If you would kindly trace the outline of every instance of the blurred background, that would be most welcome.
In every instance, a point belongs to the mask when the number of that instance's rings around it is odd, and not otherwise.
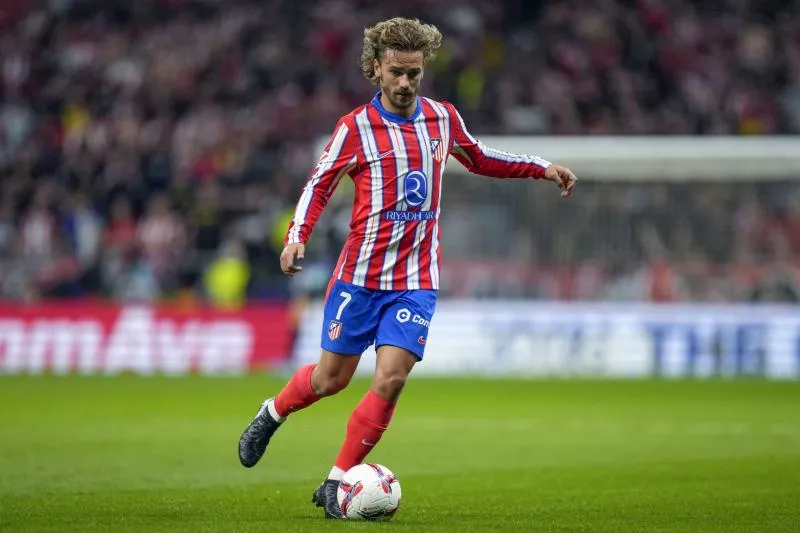
[[[623,152],[631,138],[646,140],[648,166],[630,167],[631,155],[608,161],[574,161],[581,180],[576,197],[565,203],[548,184],[513,184],[447,171],[443,196],[443,282],[439,340],[431,339],[449,362],[447,339],[507,339],[523,334],[519,358],[564,348],[543,367],[505,361],[500,368],[536,371],[579,369],[603,373],[661,371],[672,356],[686,372],[708,354],[707,372],[800,374],[800,318],[793,304],[800,300],[800,112],[800,2],[793,0],[638,0],[500,1],[218,0],[5,0],[0,3],[0,331],[0,368],[7,372],[42,369],[108,369],[110,353],[119,353],[113,369],[169,368],[167,347],[179,346],[186,369],[229,370],[297,362],[316,355],[320,328],[318,301],[347,232],[352,196],[346,183],[340,187],[311,238],[304,274],[288,280],[277,266],[283,237],[302,187],[338,117],[370,99],[375,90],[357,69],[363,28],[391,15],[418,17],[441,28],[446,40],[438,59],[426,69],[423,94],[456,103],[472,133],[501,150],[512,145],[569,166],[595,139],[605,139],[603,154]],[[761,140],[746,172],[738,162],[687,164],[675,143],[688,143],[702,153],[711,138],[722,157]],[[210,356],[192,343],[196,324],[241,324],[242,330],[225,329]],[[522,305],[507,321],[485,330],[487,307]],[[608,363],[620,352],[639,352],[637,362]],[[561,316],[575,327],[554,333],[550,322]],[[233,364],[220,355],[233,346],[242,352]],[[656,320],[633,326],[631,314]],[[620,321],[598,325],[596,315]]]

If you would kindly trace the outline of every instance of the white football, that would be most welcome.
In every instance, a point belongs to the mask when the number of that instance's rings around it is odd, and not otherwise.
[[[401,498],[401,488],[398,480],[391,470],[379,464],[365,463],[355,466],[347,471],[340,482],[337,494],[337,501],[345,517],[349,519],[362,520],[368,520],[387,519],[392,517],[398,509]]]

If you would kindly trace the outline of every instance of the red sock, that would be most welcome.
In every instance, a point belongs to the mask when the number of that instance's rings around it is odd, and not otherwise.
[[[389,424],[396,405],[379,396],[370,390],[354,410],[348,422],[345,440],[335,462],[335,466],[345,471],[362,462],[367,455],[378,442]]]
[[[311,382],[311,376],[316,364],[309,364],[298,369],[292,378],[278,394],[275,398],[274,403],[275,408],[278,414],[282,417],[288,416],[292,412],[298,411],[318,401],[320,398],[314,391]]]

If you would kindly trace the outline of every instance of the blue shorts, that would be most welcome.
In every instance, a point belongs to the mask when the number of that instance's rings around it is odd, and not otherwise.
[[[329,290],[325,303],[321,345],[324,350],[341,354],[360,354],[374,342],[377,348],[383,345],[392,345],[409,351],[422,360],[429,328],[434,311],[438,294],[437,290],[373,290],[336,280]]]

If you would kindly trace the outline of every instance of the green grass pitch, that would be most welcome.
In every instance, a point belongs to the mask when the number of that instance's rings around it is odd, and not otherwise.
[[[310,531],[571,531],[604,532],[648,531],[779,532],[800,531],[800,383],[752,381],[498,381],[463,379],[440,380],[411,378],[391,427],[369,459],[392,467],[402,482],[404,498],[398,515],[389,523],[329,522],[310,503],[311,493],[327,472],[342,440],[347,417],[369,383],[356,380],[348,390],[293,416],[279,432],[263,460],[250,471],[239,466],[237,440],[262,398],[280,388],[285,377],[254,375],[239,378],[95,377],[0,377],[0,531],[136,532],[151,531],[305,532]]]

